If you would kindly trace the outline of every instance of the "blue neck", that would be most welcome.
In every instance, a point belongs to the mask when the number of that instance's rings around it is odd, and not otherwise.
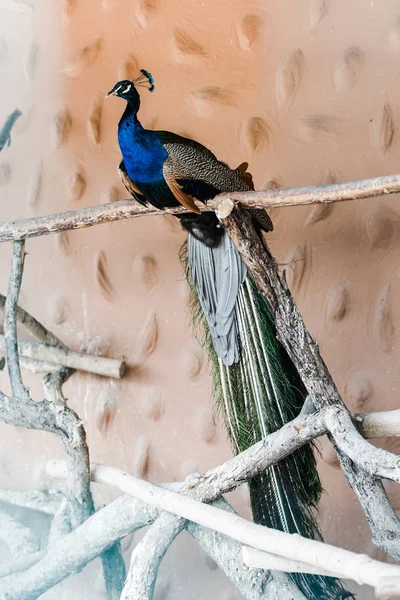
[[[135,107],[128,103],[118,126],[118,138],[121,151],[127,172],[129,176],[134,183],[152,183],[163,179],[162,169],[164,162],[168,155],[156,132],[144,129],[139,121],[137,116],[138,108]]]

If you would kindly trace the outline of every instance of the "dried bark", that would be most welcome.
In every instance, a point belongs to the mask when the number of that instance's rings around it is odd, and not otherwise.
[[[288,189],[254,191],[229,194],[229,198],[237,202],[249,209],[296,206],[321,204],[367,198],[371,198],[400,192],[400,175],[387,176],[346,183]],[[108,222],[144,216],[150,216],[164,213],[152,207],[145,207],[131,200],[121,200],[119,201],[67,212],[17,221],[5,222],[0,223],[0,242],[18,240],[71,230],[84,228]],[[216,210],[223,199],[227,198],[227,194],[221,194],[205,205],[199,205],[200,210],[205,211]],[[171,214],[181,214],[187,212],[182,206],[164,211]]]

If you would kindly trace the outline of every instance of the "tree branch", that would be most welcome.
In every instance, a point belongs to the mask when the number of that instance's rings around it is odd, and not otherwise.
[[[17,557],[37,552],[40,547],[40,541],[38,537],[31,528],[24,525],[4,511],[0,509],[0,537],[7,546],[12,556]]]
[[[57,511],[64,496],[57,490],[34,490],[22,491],[2,489],[0,487],[0,501],[6,503],[25,508],[36,511],[39,511],[47,514],[54,515]]]
[[[100,356],[73,352],[69,350],[41,343],[36,343],[24,340],[18,340],[18,346],[19,354],[25,358],[42,361],[47,361],[56,365],[69,367],[75,370],[79,370],[88,372],[107,377],[121,379],[125,371],[125,362],[120,360],[107,358]],[[0,333],[0,351],[5,349],[5,337]]]
[[[292,439],[292,447],[298,447],[304,443],[308,436],[320,435],[319,431],[333,430],[339,456],[348,479],[359,496],[367,515],[373,522],[372,529],[378,531],[378,524],[373,508],[373,493],[377,491],[385,511],[388,501],[381,484],[372,480],[372,470],[384,460],[384,464],[380,474],[397,480],[398,476],[397,469],[399,465],[393,463],[393,458],[390,453],[374,452],[366,442],[360,443],[361,452],[353,445],[361,439],[343,405],[332,380],[319,354],[318,349],[305,328],[297,309],[292,300],[284,278],[280,279],[273,258],[268,253],[265,262],[253,276],[257,283],[257,274],[268,281],[263,287],[265,298],[269,301],[275,317],[278,333],[289,354],[296,365],[310,394],[315,397],[317,407],[324,410],[323,422],[317,423],[318,417],[305,423],[305,428],[313,426],[315,430],[306,432],[300,428],[300,434],[290,436],[290,428],[283,433]],[[331,202],[370,197],[400,191],[400,176],[396,176],[316,188],[304,188],[297,190],[281,190],[270,192],[250,192],[246,194],[232,194],[231,197],[244,203],[247,208],[264,208],[270,206],[283,206],[309,204],[321,202]],[[63,214],[0,225],[0,242],[12,239],[17,240],[21,238],[90,226],[99,223],[148,214],[161,214],[155,211],[134,205],[130,200],[112,204]],[[12,407],[9,398],[0,393],[0,417],[8,423],[22,414],[26,417],[33,414],[32,403],[23,387],[18,361],[18,350],[16,344],[16,325],[15,320],[18,292],[10,305],[15,313],[13,317],[15,330],[9,329],[10,339],[14,336],[15,340],[14,347],[8,346],[11,358],[16,355],[19,375],[14,373],[14,385],[17,385],[18,393],[13,389],[13,393],[19,401],[19,407]],[[185,502],[192,502],[194,507],[204,515],[209,509],[224,513],[225,512],[196,502],[195,498],[205,500],[209,495],[212,500],[218,486],[218,477],[215,471],[209,480],[211,491],[203,478],[192,478],[193,490],[189,485],[189,497],[184,497]],[[252,248],[251,236],[242,236],[247,226],[246,223],[241,231],[238,223],[232,226],[231,215],[225,215],[225,224],[229,230],[230,222],[232,229],[229,233],[234,237],[239,232],[239,246],[241,242],[245,252]],[[59,372],[49,376],[49,388],[54,397],[60,392],[64,374]],[[47,552],[47,561],[41,561],[19,576],[19,580],[24,580],[24,576],[33,570],[40,579],[43,587],[43,570],[47,571],[47,565],[49,557]],[[40,428],[53,432],[53,428],[45,429],[54,423],[59,424],[60,409],[67,408],[57,406],[58,415],[44,412],[45,419]],[[241,465],[237,465],[236,479],[241,482],[255,468],[247,465],[247,470]],[[160,518],[171,518],[171,531],[180,529],[183,519],[164,514]],[[219,525],[231,523],[232,515],[213,513]],[[399,539],[399,523],[396,514],[391,522],[393,538]],[[369,569],[361,565],[362,580],[371,584],[373,577],[369,575]],[[252,535],[249,526],[258,527],[253,524],[241,523],[244,537]],[[225,196],[218,196],[205,210],[213,210]],[[6,600],[19,597],[27,598],[28,596],[14,596],[15,588],[7,590],[10,595],[3,595]],[[261,528],[260,536],[267,545],[268,532]],[[169,502],[173,502],[170,490],[161,490]],[[73,536],[73,532],[55,543],[60,544]],[[307,415],[301,415],[298,425],[306,419]],[[381,535],[380,544],[386,550],[385,542]],[[365,460],[365,451],[370,452],[371,458]],[[53,578],[60,576],[54,572],[54,563],[49,562],[53,567]],[[169,547],[171,540],[170,535],[164,547]],[[303,371],[299,366],[306,357]],[[169,506],[162,505],[163,510],[172,510]],[[182,495],[176,494],[179,504],[182,499]],[[186,212],[179,208],[171,212]],[[159,536],[155,528],[151,535]],[[5,313],[11,300],[7,299]],[[294,330],[292,339],[290,335],[290,327]],[[346,454],[340,449],[346,445]],[[312,544],[319,544],[311,540],[305,540]],[[258,254],[259,261],[265,252]],[[281,533],[272,530],[272,535]],[[77,466],[70,462],[75,471]],[[225,479],[225,485],[232,484]],[[86,465],[86,476],[88,471],[88,463]],[[369,513],[365,510],[368,503]],[[292,560],[300,560],[298,556]],[[392,588],[397,593],[397,587]],[[21,395],[21,388],[25,395]],[[264,460],[260,464],[269,462]],[[336,417],[339,416],[339,425]],[[384,569],[385,574],[390,572]],[[184,517],[189,518],[185,512]],[[10,285],[13,278],[12,272]],[[36,594],[38,582],[36,582]],[[0,586],[0,592],[4,591]],[[376,485],[381,487],[377,490]]]
[[[17,306],[17,310],[16,317],[18,322],[28,331],[41,342],[68,351],[68,349],[63,342],[47,329],[25,310]],[[49,369],[49,373],[44,379],[44,387],[46,398],[51,401],[64,405],[66,401],[62,392],[62,386],[74,372],[73,368],[59,367],[57,370]],[[29,359],[22,358],[21,364],[26,367],[32,370],[33,364],[29,363]],[[0,308],[4,309],[6,301],[6,297],[0,294]]]
[[[255,191],[229,194],[229,197],[249,209],[262,208],[297,206],[336,202],[375,197],[400,192],[400,175],[388,176],[347,183],[286,189]],[[181,214],[189,211],[182,207],[172,208],[164,212],[150,207],[144,207],[131,200],[121,200],[116,202],[89,207],[83,209],[23,220],[0,223],[0,242],[17,240],[70,230],[84,228],[108,222],[137,217],[165,214]],[[205,206],[199,204],[200,211],[214,211],[223,199],[227,198],[228,194],[220,194]]]
[[[394,558],[398,558],[398,550],[393,554],[395,538],[398,546],[400,539],[400,521],[390,518],[392,527],[390,544],[386,533],[380,530],[381,520],[377,517],[392,514],[392,507],[382,487],[379,493],[381,504],[377,505],[374,493],[378,491],[379,484],[369,485],[363,479],[370,465],[369,458],[377,463],[382,454],[374,447],[366,443],[356,431],[328,370],[321,356],[317,345],[307,330],[298,308],[294,302],[284,276],[280,277],[277,266],[267,247],[256,234],[248,214],[235,206],[231,200],[227,199],[221,203],[216,213],[232,240],[262,295],[271,308],[274,318],[278,337],[298,371],[308,392],[312,397],[317,408],[331,406],[337,409],[336,417],[346,426],[341,431],[335,430],[335,448],[340,458],[347,456],[338,450],[343,446],[349,448],[346,440],[351,437],[353,458],[362,461],[362,465],[355,464],[351,470],[348,461],[343,460],[341,464],[348,481],[357,495],[370,523],[375,543]],[[398,458],[393,454],[385,453],[385,458],[396,470]],[[364,455],[360,456],[356,449],[357,444],[364,448]],[[330,425],[335,428],[335,419],[331,418]],[[372,511],[370,506],[376,506],[377,512]],[[369,473],[374,478],[374,472]]]
[[[136,546],[132,553],[129,571],[121,596],[121,600],[152,600],[159,567],[166,553],[173,542],[185,527],[186,523],[184,519],[178,518],[173,514],[166,512],[161,513],[142,539]]]
[[[43,560],[33,568],[18,574],[18,578],[7,578],[0,582],[0,593],[7,593],[5,600],[27,600],[29,593],[37,594],[42,593],[66,577],[79,571],[82,567],[95,558],[114,542],[137,529],[153,523],[159,514],[158,510],[125,495],[98,512],[82,525],[69,534],[56,541]],[[262,471],[285,456],[288,444],[292,451],[316,436],[324,434],[326,429],[320,424],[325,411],[331,409],[324,409],[312,415],[301,416],[285,425],[283,429],[270,435],[244,452],[202,475],[190,476],[185,483],[173,487],[209,503],[242,483],[247,473],[252,474]],[[121,487],[134,494],[136,487],[130,488],[130,476],[112,468],[92,464],[91,469],[91,479],[96,482]],[[66,473],[65,463],[52,461],[47,468],[52,476],[65,477]],[[371,497],[370,512],[379,512],[381,499],[379,495],[375,499]],[[374,414],[369,415],[356,415],[355,420],[368,419],[369,424],[374,430]],[[389,536],[391,533],[391,521],[385,521]],[[382,421],[382,413],[377,413],[377,423]],[[392,535],[393,545],[396,541],[396,536]],[[176,521],[185,521],[173,516]],[[17,496],[15,504],[20,502]],[[0,499],[8,500],[3,495]],[[253,469],[252,464],[258,465]],[[395,411],[388,411],[388,415]]]
[[[211,530],[201,527],[194,523],[189,522],[187,528],[189,532],[207,554],[217,563],[220,568],[236,586],[246,600],[280,600],[284,599],[297,600],[306,600],[305,597],[285,573],[262,571],[247,567],[240,555],[241,544],[228,537]]]
[[[290,534],[255,524],[235,515],[198,501],[188,495],[161,488],[114,468],[96,465],[93,470],[96,481],[104,482],[111,481],[123,491],[128,491],[141,501],[174,514],[228,536],[248,546],[296,561],[305,562],[309,565],[338,574],[341,578],[351,579],[361,584],[367,584],[379,589],[390,586],[391,593],[400,596],[400,567],[376,561],[365,555],[361,555],[295,534]],[[145,546],[147,551],[151,551],[152,561],[145,560],[145,565],[151,567],[150,571],[143,574],[146,583],[139,594],[134,584],[141,586],[139,579],[139,570],[135,566],[143,566],[143,562],[133,564],[132,579],[128,579],[122,598],[126,600],[151,600],[159,561],[163,555],[158,557],[159,548],[156,543],[160,540],[160,527],[152,533],[150,529],[146,537],[155,536],[155,544]],[[165,514],[160,517],[162,524],[168,526],[164,546],[169,546],[171,537],[175,532],[173,528],[179,528],[179,522],[175,522],[171,516]],[[54,476],[60,468],[60,463],[50,463],[48,471]],[[143,556],[139,553],[135,553],[136,561]]]
[[[5,600],[36,600],[36,598],[71,574],[79,572],[83,567],[128,534],[153,522],[157,515],[157,511],[127,496],[123,496],[97,512],[69,534],[58,539],[47,551],[44,558],[24,572],[14,574],[0,580],[0,599]]]
[[[17,331],[16,318],[18,297],[22,281],[25,241],[15,241],[13,247],[13,252],[7,298],[5,303],[4,312],[4,327],[6,354],[9,376],[13,394],[15,397],[27,400],[29,396],[23,385],[18,356]]]
[[[49,431],[59,434],[64,446],[68,464],[68,474],[65,495],[68,501],[69,521],[73,527],[79,525],[95,511],[90,488],[89,450],[86,441],[86,433],[80,420],[74,411],[57,403],[37,403],[33,402],[23,384],[18,357],[17,328],[17,303],[22,279],[25,241],[16,241],[14,244],[8,292],[4,305],[4,329],[7,361],[10,381],[14,397],[13,407],[9,398],[0,392],[0,418],[9,424],[12,419],[15,425]],[[125,577],[125,568],[119,544],[107,550],[102,559],[109,600],[119,600]],[[61,388],[62,384],[72,373],[71,369],[61,368],[57,373],[49,375],[46,381],[49,395],[56,399],[63,399]]]
[[[286,597],[295,600],[307,600],[286,574],[280,573],[274,573],[247,567],[244,563],[241,556],[241,544],[230,538],[214,531],[200,526],[192,522],[187,522],[188,531],[201,547],[216,563],[234,584],[246,600],[281,600]],[[215,502],[215,506],[229,512],[234,513],[232,508],[225,500],[221,499]]]

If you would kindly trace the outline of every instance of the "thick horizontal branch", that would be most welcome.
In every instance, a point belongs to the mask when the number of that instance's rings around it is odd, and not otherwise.
[[[231,199],[250,209],[309,205],[323,203],[328,203],[375,197],[400,192],[400,175],[387,176],[346,183],[286,189],[255,191],[229,194]],[[163,214],[162,212],[151,207],[147,208],[131,200],[121,200],[116,202],[88,207],[83,209],[17,221],[4,222],[0,223],[0,242],[17,240],[70,230],[84,228],[108,222],[144,216]],[[208,211],[215,210],[221,201],[226,198],[227,194],[221,194],[206,205],[198,205],[202,211]],[[188,211],[182,207],[168,209],[167,213],[180,214]]]
[[[57,541],[43,561],[23,573],[9,577],[0,583],[0,594],[5,593],[5,600],[27,600],[29,591],[37,594],[42,593],[69,575],[75,573],[96,557],[113,542],[139,528],[152,523],[159,514],[158,510],[126,495],[98,512],[70,534]],[[173,489],[185,490],[197,499],[210,502],[244,481],[247,473],[259,472],[285,456],[287,451],[291,452],[326,431],[321,421],[324,417],[325,409],[307,417],[299,417],[241,454],[202,475],[193,476],[184,484],[176,484]],[[102,468],[98,465],[92,465],[91,480],[119,487],[120,482],[129,493],[134,493],[134,488],[130,487],[130,477],[110,468]],[[50,468],[53,475],[65,476],[65,466],[61,463],[51,463]],[[15,404],[12,399],[5,398],[6,406],[2,407],[6,413],[14,408]],[[273,453],[272,439],[279,449]],[[367,416],[370,424],[374,421],[373,414]],[[356,416],[356,420],[363,419],[365,415]],[[380,422],[382,413],[377,413]],[[58,410],[66,410],[63,406]],[[7,500],[7,495],[1,499]],[[232,484],[232,478],[236,484]]]
[[[343,578],[355,580],[357,583],[370,585],[378,589],[390,585],[390,592],[400,597],[400,567],[376,561],[365,555],[361,555],[317,541],[305,538],[297,534],[290,534],[255,524],[236,515],[198,501],[191,497],[159,487],[114,468],[94,465],[91,471],[95,473],[94,480],[101,482],[113,481],[123,491],[132,490],[136,498],[157,508],[174,514],[230,537],[248,546],[295,561],[302,561],[314,567],[337,573]],[[57,475],[57,469],[63,467],[62,463],[55,462],[50,464],[50,474]],[[131,598],[123,595],[123,598]]]
[[[365,413],[354,416],[355,422],[361,433],[364,437],[369,439],[383,437],[396,437],[400,436],[400,409],[371,413]]]
[[[319,567],[311,567],[307,562],[290,560],[279,555],[263,552],[250,547],[242,547],[242,556],[246,565],[253,568],[280,571],[287,573],[303,573],[340,578],[341,577],[340,573],[335,573]]]
[[[73,352],[67,349],[24,340],[18,340],[18,348],[20,356],[25,358],[48,362],[55,365],[64,366],[88,372],[95,374],[119,379],[123,377],[125,370],[125,363],[120,360],[107,358],[99,356]],[[0,334],[0,351],[5,349],[5,337]]]
[[[28,570],[8,576],[0,580],[0,599],[5,600],[34,600],[69,575],[78,572],[89,562],[98,556],[113,544],[130,533],[153,522],[158,513],[153,509],[125,495],[105,507],[86,520],[69,534],[56,541],[46,553],[44,559],[33,565]]]

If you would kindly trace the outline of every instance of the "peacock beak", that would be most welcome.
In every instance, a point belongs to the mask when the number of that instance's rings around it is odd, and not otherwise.
[[[123,86],[121,82],[118,82],[118,83],[114,85],[114,87],[110,90],[106,96],[106,98],[110,97],[111,96],[117,96],[119,91],[120,91]]]

